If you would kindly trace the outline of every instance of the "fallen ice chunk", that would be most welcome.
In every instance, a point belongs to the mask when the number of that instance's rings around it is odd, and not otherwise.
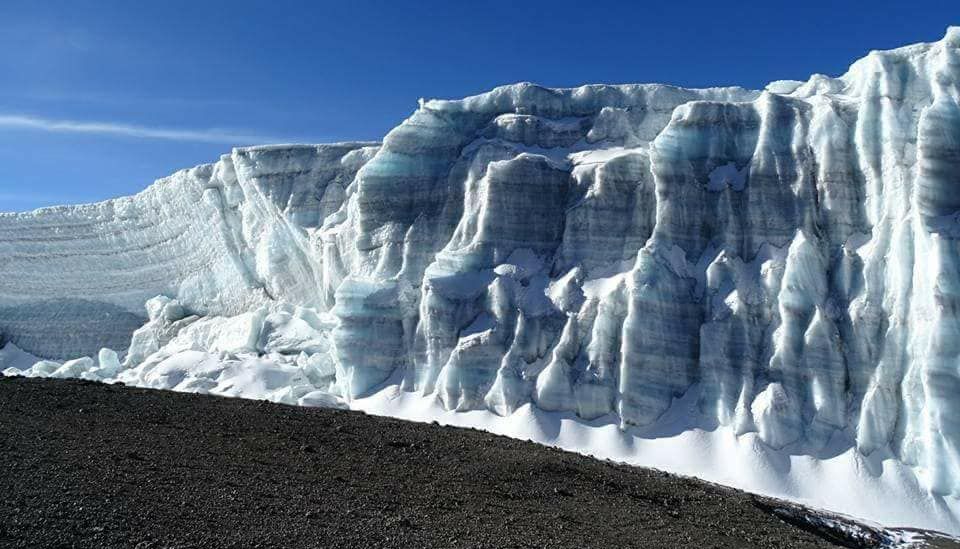
[[[298,404],[302,406],[348,409],[348,407],[342,400],[335,396],[324,391],[313,391],[304,395],[298,399]]]
[[[60,367],[49,375],[49,377],[58,378],[76,378],[93,368],[95,364],[92,358],[88,357],[84,357],[64,362]]]

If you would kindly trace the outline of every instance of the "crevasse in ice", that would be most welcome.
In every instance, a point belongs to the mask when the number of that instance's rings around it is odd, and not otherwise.
[[[756,435],[770,447],[815,454],[839,436],[866,456],[882,448],[919,470],[933,494],[960,494],[960,29],[952,26],[941,41],[870,53],[838,79],[816,74],[806,82],[774,82],[761,92],[735,88],[685,89],[663,85],[594,85],[565,90],[519,83],[466,99],[425,101],[381,143],[239,148],[212,164],[178,172],[130,198],[0,216],[0,336],[22,366],[26,352],[46,360],[24,370],[27,374],[122,379],[143,385],[244,395],[223,373],[255,378],[259,393],[286,402],[325,403],[356,398],[395,380],[406,391],[435,396],[448,410],[486,410],[505,417],[526,403],[590,420],[608,415],[624,426],[653,425],[679,397],[693,391],[702,420]],[[110,352],[61,363],[62,359],[95,354],[103,346],[123,352],[123,364]]]

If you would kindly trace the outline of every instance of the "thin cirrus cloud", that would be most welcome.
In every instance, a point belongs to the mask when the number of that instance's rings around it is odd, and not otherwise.
[[[36,130],[57,133],[75,133],[109,135],[133,138],[168,140],[172,141],[235,144],[287,143],[300,141],[296,139],[281,138],[220,129],[186,129],[142,126],[131,124],[97,121],[93,122],[55,119],[18,114],[0,114],[0,128],[23,129]]]
[[[72,203],[83,199],[79,197],[60,196],[46,193],[22,192],[0,192],[0,212],[4,211],[4,205],[7,203],[13,204],[26,203],[55,203],[59,202],[68,203]]]

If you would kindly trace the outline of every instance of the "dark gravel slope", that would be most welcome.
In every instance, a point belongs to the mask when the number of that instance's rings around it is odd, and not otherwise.
[[[138,548],[233,547],[437,547],[663,548],[836,547],[829,539],[851,546],[871,542],[871,530],[858,541],[818,527],[802,509],[728,489],[655,471],[617,465],[477,431],[412,423],[342,411],[297,408],[252,401],[137,389],[78,381],[35,380],[0,377],[0,547],[134,547]]]

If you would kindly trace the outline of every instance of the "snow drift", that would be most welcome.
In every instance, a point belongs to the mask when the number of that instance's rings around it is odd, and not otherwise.
[[[871,53],[838,79],[816,74],[806,82],[776,81],[760,92],[737,88],[685,89],[662,85],[587,86],[562,90],[521,83],[457,101],[428,100],[380,143],[240,148],[216,163],[176,173],[135,196],[96,204],[0,215],[0,323],[7,373],[116,379],[147,386],[327,405],[342,402],[381,413],[475,424],[636,463],[651,464],[878,519],[960,531],[960,185],[960,27],[951,27],[942,41]]]

